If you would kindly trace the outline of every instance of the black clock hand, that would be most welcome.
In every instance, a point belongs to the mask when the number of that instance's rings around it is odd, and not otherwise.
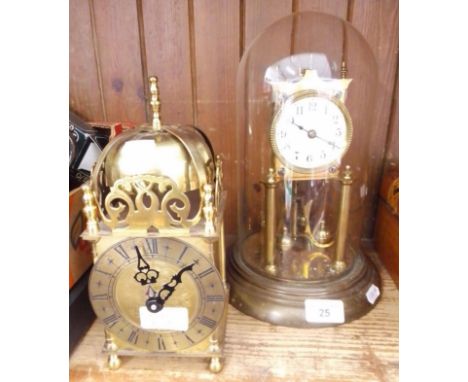
[[[187,266],[181,269],[176,275],[172,276],[171,280],[162,287],[157,296],[153,297],[149,297],[146,302],[146,305],[149,311],[154,313],[158,312],[163,309],[165,303],[173,293],[177,285],[183,282],[181,278],[183,273],[187,271],[192,270],[195,264],[195,263]],[[163,296],[163,292],[167,292],[164,294]]]
[[[314,138],[318,138],[334,147],[339,148],[334,141],[327,140],[317,135],[317,132],[313,129],[308,130],[301,126],[296,123],[295,123],[294,119],[292,119],[292,123],[298,127],[300,129],[306,132],[307,132],[308,137],[312,139]]]
[[[306,130],[303,126],[299,125],[296,123],[295,122],[293,117],[292,121],[292,125],[293,124],[299,128],[300,130],[304,130],[302,131],[308,132],[308,130]]]
[[[313,129],[306,129],[302,126],[294,122],[294,119],[292,119],[292,123],[297,126],[300,130],[302,130],[306,132],[308,137],[312,139],[317,137],[319,138],[315,130]]]
[[[159,272],[155,270],[150,268],[149,264],[145,261],[140,252],[138,246],[134,246],[137,253],[138,261],[137,265],[138,271],[135,273],[134,278],[137,282],[143,285],[151,284],[156,282],[159,275]]]
[[[338,146],[337,146],[335,142],[328,140],[325,139],[317,135],[314,136],[317,138],[318,138],[327,143],[333,147],[337,148],[341,148]]]
[[[341,147],[337,146],[335,142],[328,140],[325,139],[317,135],[317,132],[313,129],[308,130],[303,127],[303,126],[296,124],[293,117],[292,122],[293,124],[297,126],[300,130],[302,130],[306,132],[308,137],[312,139],[315,138],[317,138],[327,143],[333,147],[335,148],[339,148]]]

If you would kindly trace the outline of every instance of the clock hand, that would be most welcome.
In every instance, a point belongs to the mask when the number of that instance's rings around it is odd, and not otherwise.
[[[173,293],[177,285],[183,282],[181,278],[183,273],[187,271],[191,271],[196,263],[192,263],[192,264],[185,267],[180,270],[176,275],[172,276],[171,280],[162,287],[157,296],[153,297],[149,297],[146,302],[146,306],[150,312],[154,313],[158,312],[163,309],[165,303]],[[164,296],[163,297],[163,292],[166,292]]]
[[[153,297],[157,295],[157,294],[151,286],[152,285],[149,285],[145,294],[149,297]]]
[[[335,142],[328,140],[325,139],[317,135],[314,136],[317,138],[318,138],[327,143],[333,147],[335,148],[339,148],[339,146],[337,146]]]
[[[324,141],[329,144],[335,148],[339,148],[339,146],[337,146],[335,142],[327,140],[317,135],[316,131],[313,129],[308,130],[301,126],[296,123],[295,122],[293,117],[292,122],[293,124],[297,126],[300,130],[302,130],[306,132],[308,137],[312,139],[314,138],[318,138]]]
[[[296,123],[295,122],[293,117],[292,122],[292,124],[296,125],[299,129],[304,131],[307,132],[309,131],[307,130],[303,127],[304,126],[299,125]]]
[[[138,261],[137,267],[138,271],[135,273],[134,278],[137,282],[143,285],[151,284],[156,282],[159,275],[159,272],[155,270],[150,268],[149,264],[145,261],[140,252],[138,246],[134,246],[137,253]]]
[[[306,129],[302,126],[301,126],[294,122],[294,119],[292,119],[292,123],[297,126],[300,130],[302,130],[306,132],[308,137],[312,139],[318,137],[316,132],[313,128],[311,129]]]

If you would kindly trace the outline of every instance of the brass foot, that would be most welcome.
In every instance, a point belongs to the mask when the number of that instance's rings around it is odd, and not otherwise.
[[[117,354],[113,353],[110,353],[108,357],[108,366],[110,370],[115,370],[119,368],[121,364],[121,361]]]
[[[268,273],[275,275],[276,273],[276,266],[272,264],[268,265],[265,268]]]
[[[338,261],[340,260],[334,262],[334,268],[337,273],[339,273],[343,272],[346,268],[346,263],[343,261]]]
[[[222,369],[223,366],[219,357],[212,357],[211,359],[209,368],[212,373],[219,373]]]

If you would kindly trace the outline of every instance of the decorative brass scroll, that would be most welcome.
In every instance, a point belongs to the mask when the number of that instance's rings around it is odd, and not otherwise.
[[[122,178],[115,182],[105,199],[102,217],[106,225],[113,229],[123,227],[143,229],[147,229],[151,227],[158,228],[176,227],[187,228],[192,226],[198,222],[200,217],[200,205],[196,214],[192,219],[188,219],[191,208],[191,203],[187,196],[179,190],[175,182],[168,177],[148,175],[139,175]]]

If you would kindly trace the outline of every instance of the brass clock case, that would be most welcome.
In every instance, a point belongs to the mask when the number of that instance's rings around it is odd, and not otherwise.
[[[112,370],[120,366],[120,356],[141,356],[201,357],[210,359],[210,371],[217,372],[221,371],[228,295],[228,287],[226,282],[223,216],[226,195],[222,185],[222,162],[219,156],[215,157],[208,138],[195,126],[163,125],[160,120],[157,81],[153,76],[150,80],[151,104],[153,112],[153,122],[123,133],[112,140],[105,148],[94,166],[90,183],[83,186],[84,213],[87,219],[86,230],[82,236],[93,243],[94,264],[89,283],[90,300],[97,315],[106,328],[104,349],[108,354],[108,365]]]

